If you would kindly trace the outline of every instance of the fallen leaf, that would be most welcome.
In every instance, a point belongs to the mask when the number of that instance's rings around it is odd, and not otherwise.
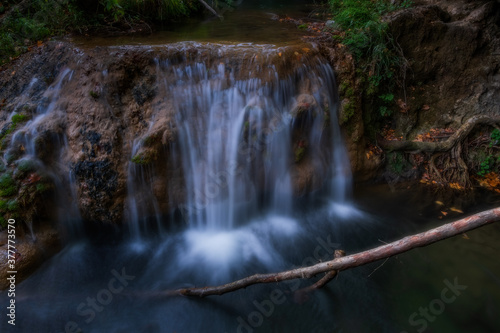
[[[435,201],[436,204],[440,205],[444,205],[444,203],[440,201]]]
[[[441,211],[441,213],[443,216],[447,216],[449,214],[445,211]]]
[[[408,112],[409,108],[405,102],[401,99],[398,99],[397,102],[398,107],[399,105],[400,111],[401,112],[405,113]]]
[[[468,234],[464,233],[462,234],[462,238],[463,238],[467,240],[471,239],[466,235]]]
[[[430,109],[431,108],[427,105],[423,105],[422,107],[422,111],[423,109],[425,111]]]
[[[43,41],[39,41],[41,40],[37,41],[37,46],[40,47],[43,45]]]
[[[463,214],[463,211],[454,207],[450,208],[451,211]]]

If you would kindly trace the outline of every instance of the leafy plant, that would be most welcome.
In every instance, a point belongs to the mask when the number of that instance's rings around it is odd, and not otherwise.
[[[349,47],[360,69],[359,73],[363,76],[367,86],[365,91],[368,96],[372,96],[378,93],[381,96],[390,96],[399,76],[406,71],[406,61],[388,31],[388,25],[382,21],[382,16],[392,11],[411,6],[411,1],[365,0],[329,0],[335,21],[346,32],[342,42]],[[393,103],[393,96],[390,101],[386,100],[384,104],[379,110],[382,115],[390,114],[387,104]],[[380,93],[382,84],[385,86]]]
[[[408,163],[405,158],[403,154],[398,152],[395,152],[388,154],[388,158],[389,168],[392,172],[398,175],[401,175],[408,167]]]
[[[482,161],[479,167],[478,175],[483,177],[491,171],[492,163],[493,165],[493,160],[492,155],[488,155],[486,159]]]
[[[74,0],[61,0],[57,1],[37,0],[29,1],[29,6],[23,7],[22,11],[15,9],[5,13],[0,28],[0,65],[28,50],[30,46],[34,44],[38,41],[65,31],[81,24],[81,14],[76,5],[78,1]]]
[[[117,21],[124,16],[125,12],[123,8],[119,3],[119,0],[102,0],[102,3],[106,12],[110,14],[113,17],[114,21]]]
[[[491,140],[489,146],[492,147],[500,143],[500,130],[496,128],[492,131],[492,132],[490,136]]]
[[[16,211],[19,209],[19,205],[17,201],[17,200],[13,199],[15,200],[10,200],[7,204],[7,210],[11,212]]]
[[[386,93],[388,94],[383,94],[378,96],[384,105],[380,106],[379,111],[382,116],[389,116],[392,114],[392,110],[388,107],[394,100],[394,95],[391,93]]]
[[[4,173],[0,178],[0,196],[3,197],[7,197],[11,196],[15,194],[17,190],[16,184],[12,177],[12,173]]]

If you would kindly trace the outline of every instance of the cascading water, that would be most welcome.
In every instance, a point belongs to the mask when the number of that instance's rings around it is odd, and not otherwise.
[[[68,147],[66,134],[61,131],[60,125],[61,119],[65,117],[64,112],[64,102],[60,102],[60,95],[65,85],[72,80],[73,71],[66,67],[58,76],[44,91],[40,79],[33,78],[28,86],[18,98],[17,106],[10,116],[12,120],[19,119],[31,118],[14,132],[3,157],[7,161],[15,160],[18,173],[27,172],[32,172],[32,179],[28,179],[28,182],[33,182],[40,178],[45,178],[54,185],[58,204],[58,220],[67,238],[82,237],[82,228],[78,205],[76,201],[76,190],[74,184],[74,177],[68,166],[64,163],[51,164],[52,160],[65,161],[65,157]],[[28,112],[30,99],[43,91],[40,102],[32,112]],[[35,240],[31,220],[25,221],[31,232]],[[41,192],[46,185],[43,181],[37,185]]]
[[[349,163],[337,120],[337,101],[335,80],[332,68],[318,55],[299,54],[291,49],[252,45],[197,45],[197,49],[206,48],[211,56],[156,59],[156,70],[158,90],[173,108],[177,139],[165,162],[182,169],[185,191],[185,202],[179,206],[188,227],[174,246],[179,255],[177,268],[190,269],[201,266],[208,270],[218,269],[212,281],[227,278],[236,260],[241,263],[257,262],[269,268],[279,262],[280,253],[272,245],[277,238],[294,236],[301,228],[296,218],[297,191],[296,184],[303,167],[308,169],[308,177],[315,181],[315,187],[306,191],[322,190],[335,208],[345,206],[350,178]],[[135,240],[147,235],[147,224],[139,217],[145,213],[144,206],[157,207],[156,199],[148,189],[154,170],[147,166],[129,165],[128,198],[132,234]],[[132,156],[137,156],[143,139],[135,142]],[[191,44],[177,44],[177,48],[190,49]],[[161,117],[157,114],[149,128]],[[293,62],[301,56],[301,63]]]

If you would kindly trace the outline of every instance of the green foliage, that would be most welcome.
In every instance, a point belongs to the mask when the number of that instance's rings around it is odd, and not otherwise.
[[[17,192],[17,188],[15,186],[11,186],[0,190],[0,196],[3,197],[8,197],[13,195]]]
[[[92,98],[97,99],[100,97],[100,94],[97,92],[93,90],[91,90],[90,92],[89,90],[89,94]]]
[[[408,168],[409,164],[402,153],[398,152],[392,152],[394,153],[389,153],[388,156],[389,170],[394,173],[398,175],[400,175]]]
[[[342,121],[344,123],[354,116],[356,109],[355,103],[352,101],[350,101],[343,106]]]
[[[363,28],[366,23],[370,21],[374,21],[378,19],[378,16],[373,7],[373,3],[370,1],[342,0],[331,0],[330,3],[336,23],[340,25],[345,30]]]
[[[406,61],[396,46],[392,36],[388,33],[388,25],[382,21],[381,16],[398,9],[405,8],[411,6],[411,1],[367,0],[329,0],[335,22],[346,32],[342,42],[348,46],[361,70],[361,75],[366,77],[365,81],[367,85],[365,93],[369,96],[379,94],[382,100],[391,94],[398,76],[402,72],[406,70]],[[390,111],[387,104],[391,104],[393,99],[382,101],[383,105],[379,108],[381,115],[389,115]],[[382,84],[384,87],[381,92]]]
[[[393,101],[394,99],[394,95],[391,93],[387,93],[389,94],[385,94],[379,95],[379,98],[383,101],[387,103],[389,103]]]
[[[495,145],[496,145],[500,144],[500,130],[496,128],[492,131],[492,132],[490,136],[491,140],[489,146],[492,147]]]
[[[497,145],[500,144],[500,130],[495,128],[490,135],[491,140],[488,146],[490,149],[480,153],[476,158],[478,164],[479,162],[477,175],[483,177],[492,172],[500,172],[500,156],[494,156],[491,152],[491,148]]]
[[[11,119],[11,125],[3,130],[0,134],[0,149],[4,149],[7,143],[7,139],[6,141],[7,136],[14,132],[16,129],[18,124],[28,121],[31,117],[23,114],[14,114]],[[7,160],[11,161],[7,156]]]
[[[136,164],[141,165],[147,165],[153,163],[158,157],[157,151],[153,149],[149,149],[144,151],[143,151],[134,156],[131,161]]]
[[[478,174],[477,172],[478,175],[483,177],[490,172],[494,163],[494,161],[492,155],[488,155],[480,164]]]
[[[10,200],[7,204],[7,210],[11,212],[18,211],[19,209],[19,205],[17,201],[18,200],[12,199],[14,200]]]
[[[27,115],[23,114],[14,114],[11,118],[12,124],[15,128],[19,123],[23,123],[26,122],[31,119],[31,117]]]
[[[306,30],[308,28],[308,24],[302,24],[298,26],[298,29],[302,30]]]
[[[146,147],[151,147],[158,143],[161,143],[162,138],[160,134],[158,133],[154,133],[156,134],[149,135],[142,139],[142,145]]]
[[[12,177],[12,174],[8,173],[5,173],[0,176],[0,189],[4,189],[10,187],[15,183]]]
[[[57,1],[37,0],[29,1],[29,5],[21,12],[15,9],[7,13],[0,27],[0,66],[11,59],[28,50],[31,45],[50,36],[61,33],[78,25],[81,19],[81,13],[77,9],[75,4],[77,0],[61,0]]]
[[[111,15],[115,22],[116,21],[117,21],[124,16],[125,12],[123,8],[119,3],[119,0],[101,0],[102,4],[104,7],[105,11]]]
[[[8,223],[7,224],[7,220],[2,216],[0,216],[0,225],[2,228],[6,228]]]
[[[49,184],[41,183],[37,183],[36,186],[36,191],[39,193],[43,193],[48,191],[52,189],[52,186]]]
[[[349,86],[347,82],[342,82],[339,87],[339,91],[341,95],[342,95],[349,100],[347,103],[343,105],[342,118],[343,119],[341,119],[343,123],[347,122],[355,113],[356,109],[355,97],[355,93],[353,88]]]
[[[379,109],[380,114],[384,117],[392,115],[392,111],[389,107],[390,105],[394,100],[394,95],[391,93],[387,93],[389,94],[383,94],[378,96],[381,101],[384,104],[380,106]]]
[[[295,151],[295,161],[296,163],[300,162],[303,158],[305,154],[305,147],[301,146],[299,147],[297,147]]]
[[[9,201],[4,200],[0,200],[0,212],[5,212],[7,209],[7,205],[8,207],[7,202]]]
[[[384,117],[388,117],[388,116],[392,115],[392,110],[390,109],[386,106],[380,106],[379,109],[380,114]]]
[[[17,192],[17,189],[16,184],[13,178],[11,173],[4,173],[0,178],[0,196],[3,197],[7,197],[11,196]]]
[[[20,172],[25,173],[33,171],[36,169],[36,164],[33,160],[27,159],[22,159],[18,162],[17,163],[17,168]]]

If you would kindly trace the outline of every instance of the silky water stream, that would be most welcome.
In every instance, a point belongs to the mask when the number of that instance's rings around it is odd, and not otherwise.
[[[439,209],[432,200],[419,206],[412,196],[415,190],[397,191],[392,187],[352,190],[350,168],[339,125],[337,89],[332,68],[310,45],[295,47],[249,44],[178,43],[165,46],[155,46],[151,61],[155,69],[155,86],[159,95],[146,130],[131,138],[128,162],[144,157],[151,152],[149,145],[157,124],[167,119],[175,137],[166,151],[155,151],[155,165],[129,162],[127,169],[124,229],[120,236],[92,234],[84,237],[75,205],[74,175],[62,166],[43,165],[60,184],[61,207],[65,207],[60,222],[72,237],[63,250],[16,287],[17,320],[14,328],[3,318],[0,322],[2,332],[368,332],[492,332],[500,327],[500,268],[497,260],[499,227],[494,225],[469,233],[467,239],[459,237],[388,260],[343,272],[323,289],[306,295],[295,292],[313,282],[305,280],[254,286],[228,294],[200,299],[164,295],[164,291],[186,287],[219,284],[257,273],[278,271],[329,260],[337,248],[352,254],[444,222],[437,219]],[[14,135],[12,145],[22,141],[27,148],[26,157],[42,164],[31,144],[45,118],[64,115],[65,103],[58,103],[58,94],[73,77],[73,68],[62,71],[45,93],[48,106]],[[179,173],[182,186],[165,186],[171,214],[165,214],[164,204],[152,187],[165,165]],[[482,197],[466,211],[473,212],[488,206]],[[66,136],[60,135],[58,150],[68,149]],[[3,309],[8,296],[3,291],[0,299]],[[192,49],[201,50],[195,58],[188,55]],[[164,116],[167,106],[172,117]],[[181,192],[183,200],[173,200]],[[114,74],[105,69],[102,76]],[[110,47],[110,54],[121,47]],[[32,95],[28,86],[26,98]]]

